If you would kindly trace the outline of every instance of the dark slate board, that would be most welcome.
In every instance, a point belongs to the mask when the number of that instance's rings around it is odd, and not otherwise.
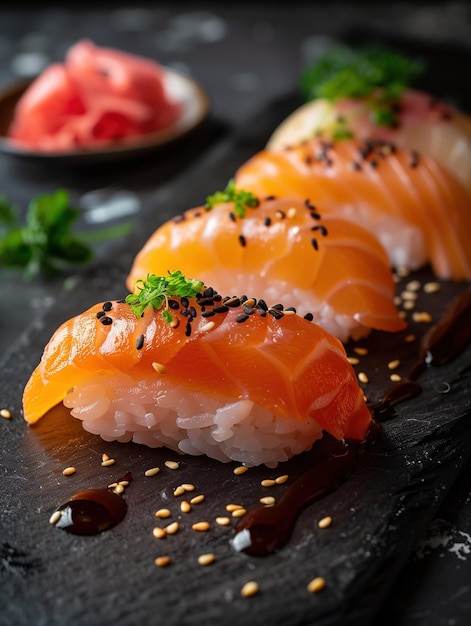
[[[304,510],[286,547],[268,557],[252,557],[234,552],[229,542],[235,529],[213,526],[207,534],[191,531],[190,523],[224,514],[226,502],[239,502],[250,508],[257,505],[260,497],[272,492],[278,499],[290,483],[323,452],[328,440],[276,469],[256,468],[239,477],[232,475],[233,464],[220,464],[202,457],[182,457],[164,450],[153,450],[133,444],[107,443],[83,431],[79,422],[58,408],[31,429],[21,420],[21,392],[50,335],[62,321],[96,302],[125,295],[124,279],[133,255],[162,220],[202,202],[208,193],[225,185],[237,166],[261,147],[275,126],[299,101],[291,96],[272,104],[246,129],[208,149],[208,143],[226,132],[212,119],[201,143],[191,143],[189,156],[206,153],[193,167],[177,152],[167,159],[119,169],[87,173],[87,185],[105,185],[118,176],[122,187],[137,192],[143,207],[135,231],[126,241],[101,247],[98,264],[87,273],[76,274],[72,291],[64,291],[59,281],[30,286],[29,297],[33,300],[50,299],[29,308],[22,301],[18,317],[29,323],[0,364],[1,403],[13,412],[11,421],[1,421],[0,600],[0,625],[88,626],[114,624],[218,625],[224,620],[236,626],[244,624],[283,626],[319,625],[368,626],[373,620],[417,542],[468,459],[471,451],[471,346],[449,365],[428,370],[420,379],[425,391],[417,398],[397,406],[395,418],[385,424],[379,438],[360,456],[355,473],[338,490]],[[54,528],[47,523],[56,506],[81,489],[101,487],[131,471],[134,480],[124,494],[130,510],[122,523],[111,530],[93,537],[76,537]],[[407,347],[401,336],[375,335],[363,343],[371,350],[360,366],[371,375],[366,391],[374,399],[389,386],[386,362],[400,356],[404,375],[417,356],[417,345]],[[188,515],[180,514],[172,489],[181,482],[193,482],[206,499]],[[183,527],[177,534],[160,541],[154,538],[155,510],[168,505]],[[445,283],[439,296],[423,296],[419,304],[439,318],[453,296],[466,286]],[[15,287],[16,277],[0,275],[1,317],[14,309],[5,297]],[[72,189],[84,189],[84,173],[64,172],[60,180]],[[49,185],[48,174],[32,168],[26,172],[32,188]],[[325,577],[328,586],[318,596],[307,593],[306,584],[317,575]],[[247,580],[258,580],[261,593],[251,598],[241,598],[238,591]],[[289,473],[288,483],[269,490],[260,487],[261,479]],[[215,552],[217,561],[204,569],[195,560],[202,552]],[[156,568],[153,558],[168,553],[174,562],[165,569]],[[327,514],[334,518],[331,528],[319,531],[316,521]],[[117,459],[116,465],[104,469],[100,463],[103,452]],[[162,464],[169,458],[181,461],[179,471],[166,470]],[[158,464],[163,470],[154,478],[144,478],[144,470]],[[73,464],[78,470],[73,476],[63,477],[62,469]],[[432,277],[426,269],[417,276],[424,282]],[[427,327],[418,324],[413,330],[420,335]],[[187,166],[175,180],[171,175]]]

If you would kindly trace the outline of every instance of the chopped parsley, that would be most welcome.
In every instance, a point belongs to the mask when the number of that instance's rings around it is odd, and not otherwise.
[[[19,209],[4,196],[0,196],[0,266],[22,269],[24,279],[28,280],[41,273],[48,275],[56,274],[72,265],[84,264],[92,260],[94,255],[87,242],[105,240],[123,236],[130,231],[129,225],[121,225],[96,232],[73,233],[71,228],[81,213],[70,204],[69,193],[64,189],[59,189],[52,193],[40,195],[30,201],[26,213],[24,223],[21,223]]]
[[[167,322],[172,322],[172,316],[169,310],[168,299],[173,296],[180,297],[194,297],[200,292],[204,285],[202,281],[195,279],[188,279],[183,275],[181,271],[177,270],[172,272],[168,271],[168,276],[164,277],[160,277],[149,273],[146,280],[141,279],[135,282],[135,293],[127,295],[125,299],[126,303],[130,305],[132,312],[138,317],[142,316],[146,308],[157,311],[163,308],[162,314]]]
[[[399,101],[404,91],[424,70],[423,62],[411,59],[400,53],[375,45],[370,45],[356,50],[339,45],[304,71],[300,80],[300,92],[307,101],[322,98],[333,102],[349,98],[366,100],[370,103],[374,123],[380,126],[393,127],[397,122],[397,116],[393,105]]]
[[[224,191],[217,191],[213,194],[206,197],[205,208],[206,210],[210,210],[215,206],[222,203],[230,202],[234,202],[234,211],[237,216],[241,218],[245,216],[247,208],[256,208],[259,204],[258,198],[252,193],[247,191],[236,189],[234,180],[232,178],[228,183]]]

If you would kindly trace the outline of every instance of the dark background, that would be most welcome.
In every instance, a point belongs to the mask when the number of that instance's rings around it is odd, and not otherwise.
[[[261,147],[275,125],[300,102],[296,87],[301,68],[335,39],[357,44],[377,39],[425,59],[429,66],[421,86],[467,110],[471,110],[469,71],[471,56],[470,6],[465,2],[363,3],[284,3],[275,7],[268,3],[179,3],[115,4],[110,8],[87,4],[0,7],[0,87],[31,76],[54,60],[61,61],[67,48],[83,36],[100,45],[119,48],[148,57],[189,74],[206,88],[211,102],[211,114],[204,126],[189,139],[143,160],[76,168],[37,163],[0,155],[0,191],[23,209],[33,196],[64,186],[84,212],[78,227],[88,229],[87,208],[111,203],[122,192],[139,212],[122,218],[134,220],[134,230],[128,241],[97,246],[97,263],[86,273],[76,272],[72,277],[77,287],[66,306],[62,281],[37,280],[25,286],[17,274],[0,270],[0,349],[4,357],[0,370],[0,404],[16,406],[30,367],[27,354],[36,360],[46,338],[64,316],[95,302],[103,294],[113,294],[134,254],[162,220],[200,203],[211,192],[224,186],[236,166]],[[439,508],[425,525],[419,542],[404,555],[405,564],[379,592],[382,607],[351,622],[345,617],[341,623],[444,626],[463,626],[470,623],[471,531],[469,464],[463,462],[454,485],[446,484]],[[1,425],[4,447],[0,461],[0,490],[6,484],[0,527],[0,544],[12,536],[11,524],[33,519],[17,512],[26,506],[25,493],[36,503],[29,490],[10,489],[10,484],[22,484],[42,457],[38,450],[31,451],[31,460],[23,459],[30,470],[22,470],[9,452],[9,442],[21,441],[23,424],[18,419]],[[0,626],[47,624],[47,616],[38,606],[23,604],[18,572],[31,561],[7,550],[5,542],[0,561],[1,597],[9,609],[0,615]],[[50,624],[61,623],[57,601]],[[75,626],[73,614],[64,608],[65,623]],[[254,624],[268,624],[275,619],[253,616]],[[139,623],[160,623],[144,613]],[[76,602],[86,595],[78,583]],[[98,623],[90,613],[88,624],[104,623],[102,613]],[[39,470],[44,484],[36,483],[46,491],[46,475]],[[302,612],[291,623],[305,623]],[[128,580],[128,592],[132,597],[132,582]],[[74,570],[73,557],[66,564]],[[32,547],[24,534],[24,544]]]

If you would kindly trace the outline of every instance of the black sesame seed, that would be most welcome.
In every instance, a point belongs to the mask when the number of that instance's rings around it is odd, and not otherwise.
[[[321,216],[319,213],[315,212],[311,212],[310,214],[311,218],[316,219],[314,220],[318,220],[322,217]]]
[[[279,311],[283,311],[284,307],[283,304],[279,303],[275,304],[271,307],[271,308],[275,309]]]
[[[144,344],[144,335],[141,334],[136,340],[136,348],[137,350],[141,350]]]
[[[266,202],[267,201],[270,201],[276,199],[276,196],[274,195],[269,195],[265,197]]]
[[[236,217],[234,213],[233,212],[229,212],[228,217],[229,215],[230,221],[231,219],[234,223],[236,221]]]
[[[197,314],[196,310],[194,306],[190,306],[188,310],[189,310],[191,316],[194,318],[198,315]]]
[[[248,320],[249,319],[249,315],[247,314],[241,314],[236,317],[236,322],[238,323],[242,323]]]
[[[190,321],[188,321],[185,328],[185,334],[188,338],[190,336],[192,331],[191,326],[191,325]]]
[[[244,305],[243,304],[242,309],[246,315],[252,315],[254,312],[254,308],[250,306],[246,305]]]
[[[206,287],[203,293],[203,296],[208,298],[212,298],[214,296],[215,292],[213,288],[211,287]]]
[[[268,307],[264,299],[259,299],[257,304],[257,308],[267,311],[268,309]]]
[[[180,305],[179,305],[178,301],[171,299],[168,300],[168,305],[170,309],[176,310],[178,309]]]
[[[304,315],[304,319],[309,320],[307,321],[312,321],[314,317],[312,313],[307,313]]]
[[[246,245],[246,237],[245,239],[244,235],[239,235],[239,242],[242,247],[245,247]]]
[[[362,169],[360,164],[356,161],[352,161],[351,164],[352,169],[356,171],[360,171]]]
[[[214,316],[216,313],[215,314],[214,310],[207,310],[202,313],[202,317],[207,318]]]
[[[285,311],[290,311],[294,313],[296,313],[296,308],[292,306],[285,308]]]
[[[374,159],[370,161],[369,164],[371,168],[376,169],[378,165],[378,162]]]
[[[113,321],[111,317],[105,316],[104,316],[100,318],[100,322],[104,325],[111,325]]]
[[[182,297],[180,300],[181,306],[185,308],[187,308],[189,304],[189,301],[187,297]]]
[[[264,225],[268,227],[271,225],[271,219],[270,217],[266,217],[264,220]]]
[[[105,311],[101,310],[96,313],[96,318],[99,319],[103,317],[104,315],[105,317]]]
[[[322,236],[326,236],[328,231],[327,230],[323,225],[318,225],[311,227],[312,232],[313,231],[318,231]]]
[[[318,243],[316,239],[314,238],[311,239],[311,244],[315,250],[318,250]]]
[[[224,305],[218,305],[213,308],[213,311],[216,313],[224,313],[228,311],[229,309],[229,307],[228,306],[223,304]]]
[[[103,311],[109,312],[112,308],[112,302],[108,301],[104,303],[103,303],[102,307]]]
[[[240,306],[241,303],[239,298],[238,297],[234,297],[225,301],[225,305],[229,307],[236,307]]]
[[[268,312],[276,319],[278,320],[282,318],[283,318],[284,314],[283,312],[273,308],[270,308]]]

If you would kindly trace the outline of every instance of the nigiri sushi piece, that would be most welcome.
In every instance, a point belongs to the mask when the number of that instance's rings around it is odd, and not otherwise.
[[[420,72],[420,64],[397,53],[375,48],[352,50],[342,49],[331,52],[304,72],[301,81],[301,90],[307,101],[288,116],[275,130],[266,145],[272,149],[284,148],[315,137],[331,140],[343,138],[355,138],[359,140],[383,140],[405,149],[413,149],[433,157],[461,181],[471,195],[471,116],[439,98],[422,90],[410,88],[407,84]]]
[[[385,247],[392,266],[417,269],[429,263],[438,278],[468,281],[471,277],[471,198],[456,178],[432,157],[399,148],[387,142],[348,140],[327,142],[317,139],[313,139],[282,150],[263,149],[239,167],[234,176],[235,184],[261,197],[272,196],[296,196],[308,199],[322,207],[325,216],[330,212],[349,217],[374,233]]]
[[[24,419],[32,425],[55,405],[62,402],[89,432],[99,435],[105,440],[132,441],[154,447],[164,447],[191,455],[206,455],[224,462],[234,460],[249,465],[265,464],[272,467],[294,455],[309,449],[325,430],[338,439],[364,439],[372,419],[353,369],[347,360],[343,344],[319,326],[295,313],[292,309],[270,308],[261,300],[222,296],[197,280],[188,280],[177,270],[164,277],[151,276],[137,285],[135,293],[124,300],[99,303],[60,326],[47,344],[40,362],[27,383],[23,395]]]
[[[179,267],[184,274],[196,274],[207,284],[215,285],[221,293],[255,293],[269,303],[288,300],[300,314],[312,316],[314,321],[343,341],[364,337],[373,329],[395,332],[406,327],[394,303],[395,287],[386,252],[373,234],[358,223],[353,223],[340,215],[325,214],[311,203],[297,198],[268,199],[260,202],[254,195],[235,189],[231,181],[225,191],[208,197],[206,205],[194,208],[158,227],[136,256],[127,279],[127,286],[131,291],[136,281],[146,277],[148,273],[160,275],[170,268]]]

